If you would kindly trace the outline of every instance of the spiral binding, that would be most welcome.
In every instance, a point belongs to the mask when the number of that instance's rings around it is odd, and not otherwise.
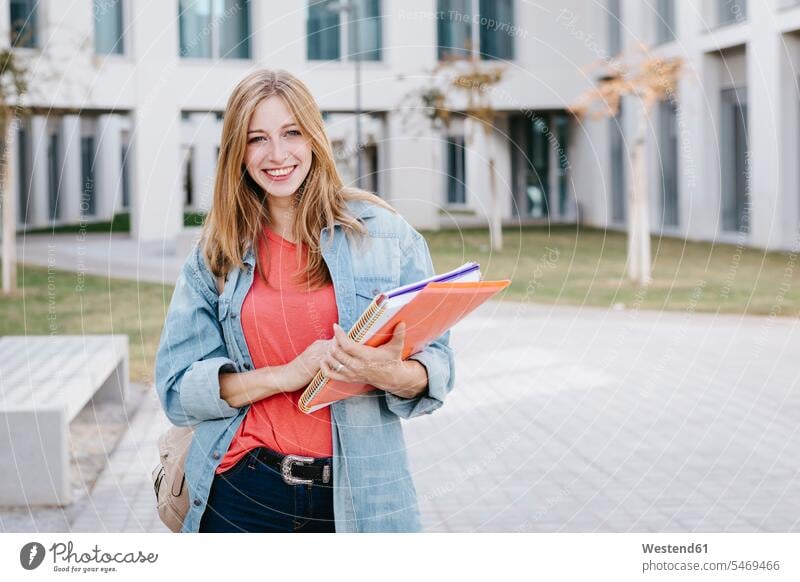
[[[379,318],[386,308],[386,302],[380,305],[374,300],[353,326],[348,334],[349,338],[358,343],[362,341],[364,337],[369,330]],[[320,370],[315,376],[302,396],[299,402],[299,407],[305,412],[309,411],[308,404],[320,391],[330,379]]]

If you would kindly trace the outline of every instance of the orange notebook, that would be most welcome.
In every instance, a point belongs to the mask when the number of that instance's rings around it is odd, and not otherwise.
[[[395,325],[404,320],[406,325],[403,360],[422,350],[482,304],[509,285],[511,280],[489,281],[429,282],[419,291],[397,298],[393,306],[390,292],[378,295],[349,332],[349,337],[355,341],[374,347],[382,345],[392,338]],[[320,370],[299,399],[299,410],[309,413],[329,405],[333,402],[368,392],[376,388],[368,384],[343,382],[329,379]],[[473,279],[481,276],[476,266],[472,273],[464,278]]]

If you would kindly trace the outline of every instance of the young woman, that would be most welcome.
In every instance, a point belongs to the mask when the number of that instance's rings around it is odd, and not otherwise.
[[[433,275],[433,267],[425,239],[377,195],[344,186],[337,171],[319,108],[304,83],[285,71],[260,70],[247,76],[235,87],[225,111],[212,208],[206,220],[201,240],[185,263],[170,304],[156,358],[155,387],[167,417],[173,424],[193,427],[192,443],[184,467],[191,501],[182,532],[300,531],[331,532],[417,531],[420,527],[416,496],[408,467],[400,420],[435,411],[454,386],[454,360],[448,333],[404,362],[401,358],[404,329],[398,324],[391,341],[377,349],[353,343],[345,333],[378,292]],[[296,407],[300,395],[319,368],[334,379],[368,383],[377,389],[306,415]]]

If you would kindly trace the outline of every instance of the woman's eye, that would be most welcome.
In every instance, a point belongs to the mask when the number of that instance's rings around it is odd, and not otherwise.
[[[266,138],[263,136],[257,136],[255,137],[250,139],[248,143],[259,143],[262,141],[266,141]]]
[[[292,136],[297,136],[301,135],[300,131],[298,130],[289,130],[287,133],[287,135]]]

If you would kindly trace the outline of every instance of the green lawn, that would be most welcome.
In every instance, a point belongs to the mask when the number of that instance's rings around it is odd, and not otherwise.
[[[621,233],[575,226],[504,229],[504,247],[501,253],[490,253],[488,231],[484,229],[425,233],[438,271],[450,270],[468,260],[480,261],[484,279],[510,278],[512,282],[506,299],[565,305],[608,306],[617,303],[633,308],[757,314],[766,315],[773,311],[780,316],[798,316],[800,312],[800,267],[787,253],[771,253],[729,244],[692,243],[672,238],[652,238],[653,282],[645,289],[628,283],[624,276],[626,253],[626,236]]]
[[[617,303],[629,309],[684,310],[766,315],[773,311],[779,316],[800,316],[800,286],[788,253],[770,253],[728,245],[689,243],[676,239],[653,239],[654,281],[646,290],[629,284],[624,277],[625,235],[585,227],[506,229],[502,253],[489,253],[487,230],[444,231],[426,234],[437,271],[444,271],[470,260],[480,261],[485,279],[512,278],[512,284],[504,299],[538,303],[605,307]],[[154,357],[172,288],[168,285],[121,281],[20,265],[18,269],[20,293],[0,301],[0,334],[42,334],[125,333],[130,337],[132,380],[151,383]]]
[[[0,335],[27,335],[116,334],[129,335],[131,379],[140,382],[152,382],[153,363],[167,306],[172,294],[172,286],[126,281],[93,276],[84,276],[73,273],[24,265],[18,265],[18,290],[13,297],[3,297],[0,303]]]

